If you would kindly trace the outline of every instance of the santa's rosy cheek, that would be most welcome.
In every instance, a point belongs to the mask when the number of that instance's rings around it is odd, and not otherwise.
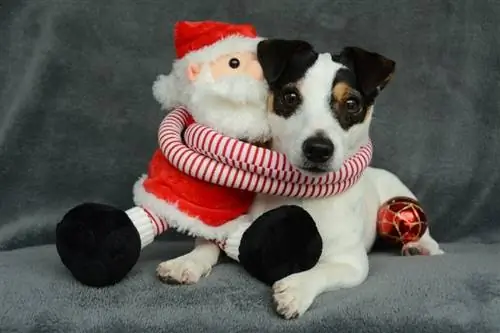
[[[256,61],[251,61],[247,67],[247,73],[255,79],[260,81],[264,79],[263,75],[263,71],[261,66],[259,62],[255,60]]]
[[[230,68],[225,60],[218,60],[210,64],[210,68],[212,76],[214,79],[218,79],[219,77],[231,74],[236,71],[234,69]]]

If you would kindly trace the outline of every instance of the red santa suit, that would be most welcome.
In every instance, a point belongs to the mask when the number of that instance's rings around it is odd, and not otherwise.
[[[194,236],[215,240],[224,240],[237,226],[239,222],[238,218],[249,210],[255,194],[241,190],[223,187],[201,181],[183,173],[170,164],[159,148],[154,154],[150,162],[148,172],[139,179],[134,187],[134,202],[138,207],[127,212],[136,225],[143,241],[143,247],[152,241],[154,237],[170,228]],[[175,43],[178,61],[208,62],[228,53],[250,51],[255,52],[258,41],[254,27],[249,25],[235,25],[219,22],[205,21],[203,22],[181,22],[177,24],[175,31]],[[182,101],[175,101],[176,96],[163,96],[159,94],[156,98],[160,100],[168,97],[172,104],[182,104]],[[145,237],[145,233],[151,233],[143,210],[147,215],[147,219],[153,222],[153,235]],[[162,87],[163,91],[169,91],[168,87]]]

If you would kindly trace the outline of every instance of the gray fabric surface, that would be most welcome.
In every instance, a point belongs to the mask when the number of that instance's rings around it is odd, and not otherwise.
[[[497,199],[500,194],[500,114],[499,1],[390,1],[315,0],[259,1],[210,0],[205,2],[154,0],[69,1],[57,0],[5,0],[0,3],[0,333],[9,332],[329,332],[500,332],[500,210]],[[368,281],[358,288],[323,294],[302,318],[288,323],[273,314],[269,289],[252,279],[238,266],[228,261],[216,267],[210,276],[194,286],[165,286],[154,278],[156,263],[187,251],[187,238],[168,234],[147,249],[129,277],[118,286],[97,290],[78,285],[60,263],[53,246],[55,225],[67,209],[83,201],[98,201],[126,208],[132,205],[131,185],[143,171],[156,145],[155,134],[162,115],[150,91],[156,74],[168,72],[174,54],[171,39],[173,22],[180,19],[215,19],[254,23],[263,36],[307,39],[323,51],[334,51],[349,43],[383,53],[397,62],[397,74],[378,102],[372,134],[375,145],[374,165],[385,167],[398,174],[420,198],[432,220],[430,228],[449,254],[436,258],[403,258],[385,253],[372,255],[372,269]]]

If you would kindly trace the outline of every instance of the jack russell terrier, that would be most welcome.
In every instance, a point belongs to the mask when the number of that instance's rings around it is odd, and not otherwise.
[[[304,313],[320,293],[358,286],[366,280],[369,270],[368,254],[376,238],[376,218],[379,207],[388,200],[397,196],[416,197],[396,176],[386,170],[368,167],[354,185],[340,194],[321,198],[296,198],[277,196],[258,195],[249,214],[256,220],[244,228],[234,238],[239,245],[239,252],[234,256],[252,275],[271,285],[277,312],[286,319],[296,318]],[[381,55],[356,47],[345,47],[339,54],[319,53],[307,42],[296,40],[269,39],[259,42],[257,54],[270,90],[269,109],[269,122],[272,138],[272,149],[285,154],[292,165],[304,172],[316,176],[339,170],[345,161],[369,142],[369,132],[376,98],[389,82],[395,70],[395,62]],[[427,254],[436,255],[444,253],[427,230],[419,240],[405,245],[403,253],[407,255]],[[304,258],[310,262],[303,265]]]

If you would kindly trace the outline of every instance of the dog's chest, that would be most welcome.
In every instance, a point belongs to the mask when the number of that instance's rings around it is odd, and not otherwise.
[[[302,207],[302,200],[295,198],[286,197],[282,196],[274,196],[270,195],[258,194],[256,197],[254,202],[251,208],[249,213],[253,219],[255,219],[264,213],[268,211],[279,207],[285,205],[297,205]]]
[[[366,219],[368,215],[368,210],[362,195],[353,195],[346,192],[339,195],[323,198],[304,200],[301,205],[313,218],[320,234],[325,241],[346,237],[360,237],[364,232]]]

